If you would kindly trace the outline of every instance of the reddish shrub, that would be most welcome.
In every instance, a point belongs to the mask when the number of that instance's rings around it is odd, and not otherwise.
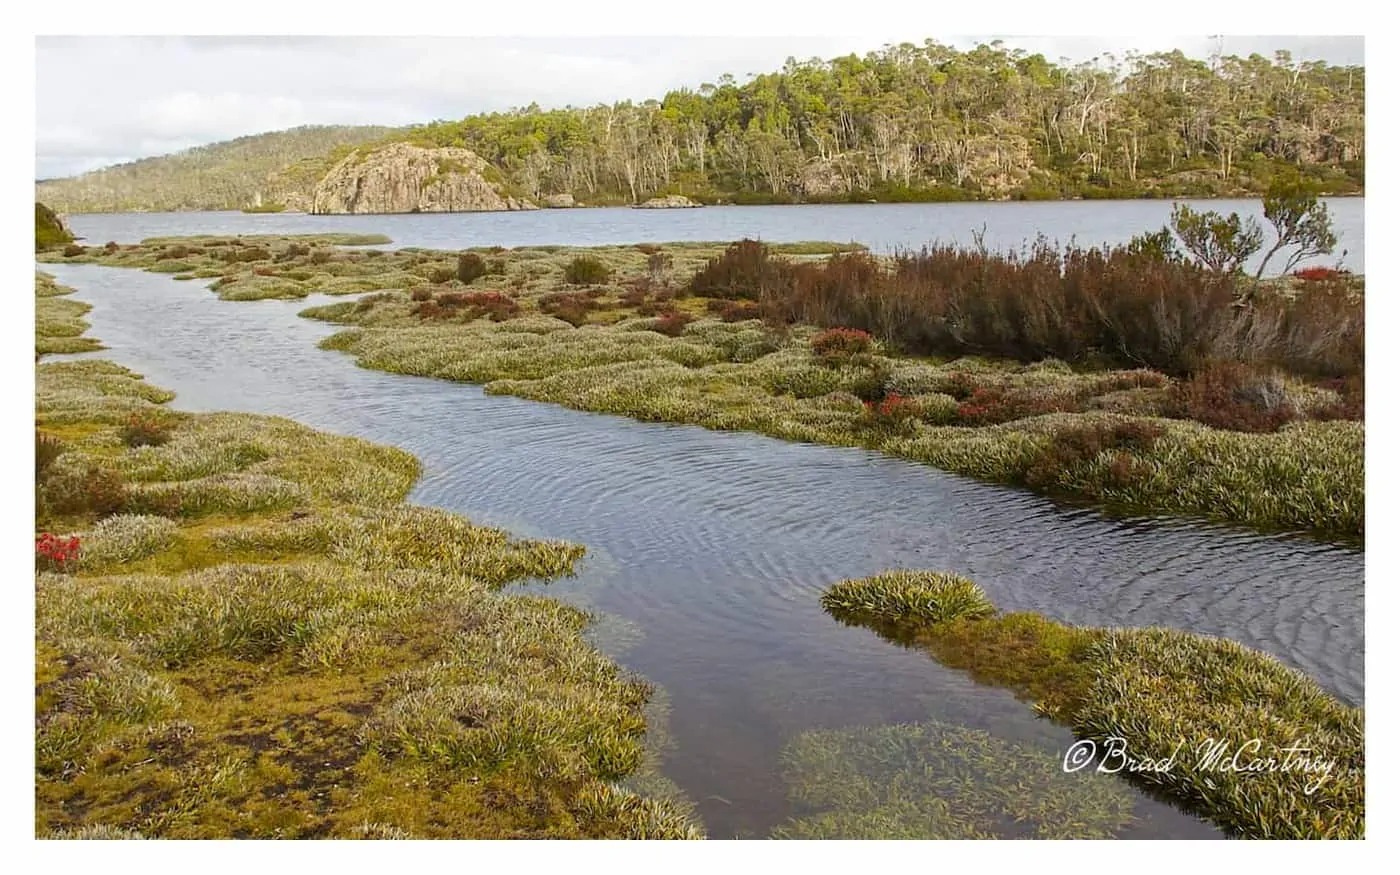
[[[869,353],[873,346],[871,335],[867,332],[859,329],[833,328],[822,332],[814,336],[811,341],[811,347],[815,355],[827,364],[838,364],[847,362],[855,356]]]
[[[568,322],[576,327],[585,323],[590,312],[600,309],[601,305],[596,299],[596,295],[583,292],[555,292],[543,296],[538,300],[541,312]]]
[[[1341,396],[1339,401],[1311,414],[1312,418],[1320,420],[1343,420],[1364,421],[1364,375],[1360,374],[1347,378],[1324,381],[1320,384],[1322,388],[1327,388],[1337,392]]]
[[[1163,412],[1169,417],[1194,420],[1215,428],[1243,432],[1274,432],[1297,417],[1297,412],[1289,402],[1281,379],[1275,375],[1261,373],[1245,365],[1226,362],[1207,367],[1190,379],[1177,383],[1172,388]]]
[[[70,258],[83,255],[86,251],[82,245],[76,244],[67,244],[62,251],[63,257]]]
[[[917,402],[903,397],[897,393],[890,393],[880,401],[864,401],[864,424],[883,430],[908,431],[920,417],[921,409]]]
[[[757,300],[766,295],[784,297],[789,293],[792,280],[792,266],[790,262],[773,256],[765,245],[757,241],[746,239],[730,245],[722,255],[712,259],[692,277],[688,287],[691,293],[702,296],[729,299]]]
[[[455,316],[457,311],[454,309],[441,306],[437,301],[429,300],[418,304],[411,310],[412,314],[422,319],[447,319]]]
[[[123,509],[127,501],[127,491],[119,472],[92,462],[80,468],[48,472],[43,481],[42,492],[44,511],[58,515],[89,515],[101,518],[118,512]]]
[[[980,388],[977,380],[967,372],[955,372],[939,379],[936,391],[951,396],[956,400],[963,401],[967,400]]]
[[[1120,423],[1088,425],[1068,428],[1055,433],[1050,442],[1022,474],[1023,481],[1032,487],[1045,488],[1054,485],[1067,475],[1071,475],[1081,466],[1094,460],[1108,450],[1116,453],[1108,475],[1109,481],[1119,488],[1125,488],[1148,469],[1131,453],[1149,452],[1166,429],[1154,423],[1129,421]]]
[[[455,277],[464,284],[468,284],[487,273],[487,265],[482,257],[474,253],[465,253],[459,256]]]
[[[1072,412],[1082,410],[1082,402],[1075,398],[1062,395],[1045,394],[1042,390],[1032,388],[1007,390],[997,386],[978,387],[957,409],[955,415],[956,424],[975,426],[993,425],[1056,412]]]
[[[737,301],[718,299],[713,299],[707,302],[707,310],[718,315],[722,321],[730,323],[762,318],[762,308],[758,304],[745,301]]]
[[[415,302],[421,302],[433,299],[433,293],[431,289],[426,287],[420,287],[412,290],[410,294],[411,300]]]
[[[170,441],[172,428],[168,418],[149,412],[137,412],[130,416],[120,432],[121,439],[128,447],[161,446]]]
[[[686,312],[672,311],[657,318],[651,326],[651,330],[673,337],[679,337],[687,325],[694,320],[694,316]]]

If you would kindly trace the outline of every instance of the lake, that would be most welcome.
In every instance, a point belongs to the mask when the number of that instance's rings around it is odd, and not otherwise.
[[[1120,201],[988,202],[935,204],[818,205],[651,210],[592,208],[504,213],[482,213],[328,216],[226,212],[119,214],[79,214],[67,218],[74,233],[90,244],[134,243],[148,237],[218,234],[382,233],[392,238],[394,248],[413,247],[451,250],[481,246],[569,245],[578,246],[677,241],[731,241],[746,237],[775,242],[814,240],[861,243],[882,252],[940,241],[972,245],[974,232],[985,230],[984,243],[995,251],[1020,247],[1043,233],[1050,239],[1090,246],[1123,243],[1140,233],[1156,231],[1169,222],[1173,202],[1162,200]],[[1356,273],[1364,272],[1364,198],[1334,198],[1326,200],[1339,242],[1334,255],[1309,260],[1306,264],[1341,265]],[[1266,227],[1259,200],[1185,201],[1195,209],[1254,216]],[[1271,263],[1281,270],[1284,259],[1276,255]]]

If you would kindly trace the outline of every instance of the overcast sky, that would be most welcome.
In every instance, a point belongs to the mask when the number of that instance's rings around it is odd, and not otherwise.
[[[478,38],[340,37],[39,37],[36,42],[36,170],[38,178],[57,177],[239,136],[307,124],[409,124],[537,103],[546,107],[659,97],[669,89],[712,81],[728,71],[740,79],[779,68],[786,58],[828,57],[869,51],[889,42],[935,40],[964,49],[996,38],[909,33],[882,39],[827,36],[757,37]],[[1181,50],[1205,58],[1216,45],[1209,37],[1059,37],[1005,37],[1005,43],[1057,59],[1085,60],[1103,52]],[[1361,37],[1242,37],[1225,37],[1224,53],[1244,55],[1289,49],[1295,57],[1348,65],[1364,63]]]

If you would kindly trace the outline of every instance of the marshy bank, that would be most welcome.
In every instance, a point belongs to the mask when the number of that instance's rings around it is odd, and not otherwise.
[[[939,723],[957,728],[960,754],[938,754],[950,770],[961,760],[979,776],[964,810],[987,812],[984,832],[1054,834],[1053,820],[1001,821],[994,787],[1024,784],[1038,790],[1010,805],[1018,813],[1050,810],[1034,801],[1057,797],[1059,760],[1074,735],[1033,715],[1013,696],[825,617],[818,601],[824,584],[893,567],[950,567],[979,581],[999,605],[1087,625],[1170,626],[1226,636],[1274,652],[1352,702],[1362,699],[1362,556],[1351,549],[1166,520],[1112,521],[1092,512],[1064,509],[1025,492],[985,486],[924,466],[865,452],[587,414],[502,396],[486,396],[476,387],[368,371],[314,348],[330,327],[295,316],[311,300],[226,304],[200,286],[142,272],[54,264],[53,271],[94,308],[88,315],[115,359],[178,391],[182,409],[275,413],[322,428],[403,447],[424,461],[424,473],[410,499],[532,535],[588,544],[577,578],[549,594],[615,616],[629,647],[617,658],[670,694],[672,747],[662,768],[695,801],[711,836],[797,834],[821,767],[820,751],[870,744],[882,726]],[[1096,828],[1117,835],[1208,836],[1214,830],[1115,781],[1072,791],[1093,796]],[[839,826],[851,835],[888,825],[874,818]],[[922,772],[932,751],[922,746],[901,771]],[[1121,825],[1123,792],[1131,794],[1130,822]]]
[[[1361,278],[1323,270],[1265,283],[1246,312],[1237,279],[1135,247],[1060,252],[1042,244],[1018,256],[939,247],[884,260],[835,244],[646,245],[582,250],[553,247],[449,253],[414,249],[350,251],[334,248],[335,238],[212,238],[156,239],[135,246],[71,247],[55,260],[151,269],[186,279],[210,279],[223,300],[253,300],[376,291],[356,302],[311,308],[304,315],[352,327],[323,345],[352,353],[366,368],[485,384],[487,391],[642,419],[752,431],[792,440],[869,448],[962,474],[1131,513],[1191,515],[1272,530],[1308,531],[1329,539],[1358,540],[1364,536],[1364,304]]]
[[[585,549],[563,541],[523,540],[450,513],[402,503],[421,472],[417,460],[400,450],[318,432],[283,418],[229,413],[192,414],[168,409],[172,395],[111,361],[88,360],[38,364],[36,388],[36,677],[36,835],[49,837],[128,838],[329,837],[337,838],[526,837],[690,838],[699,835],[684,804],[641,797],[619,786],[628,777],[666,789],[646,748],[648,684],[628,674],[583,640],[588,614],[545,596],[499,593],[509,583],[570,575]],[[50,278],[38,277],[36,346],[40,352],[76,351],[81,311]],[[51,337],[70,340],[55,351]]]

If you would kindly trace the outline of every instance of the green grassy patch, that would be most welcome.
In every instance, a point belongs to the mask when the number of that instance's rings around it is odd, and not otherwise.
[[[583,637],[591,616],[550,598],[500,592],[508,584],[569,576],[585,549],[565,542],[521,539],[440,510],[402,504],[420,470],[417,460],[401,450],[323,433],[277,417],[164,412],[171,395],[112,362],[40,363],[36,383],[38,530],[79,538],[75,558],[36,557],[35,835],[58,838],[692,838],[701,834],[683,798],[650,798],[622,788],[627,779],[657,784],[656,759],[647,752],[649,685],[623,672]],[[131,423],[160,414],[161,441],[131,441]],[[40,282],[38,302],[57,298]]]
[[[1358,838],[1364,835],[1364,711],[1339,702],[1306,676],[1268,655],[1228,640],[1168,629],[1114,629],[1068,626],[1031,613],[987,614],[981,601],[975,611],[928,612],[923,605],[946,592],[971,592],[976,585],[951,575],[922,573],[841,582],[828,590],[822,602],[837,619],[872,627],[888,638],[922,649],[947,666],[967,670],[980,682],[1005,687],[1035,703],[1036,711],[1066,725],[1108,753],[1103,767],[1177,802],[1234,835],[1247,838]],[[908,607],[871,613],[863,607],[870,602]],[[910,588],[926,590],[922,598],[911,598]],[[918,588],[908,578],[924,580]]]

